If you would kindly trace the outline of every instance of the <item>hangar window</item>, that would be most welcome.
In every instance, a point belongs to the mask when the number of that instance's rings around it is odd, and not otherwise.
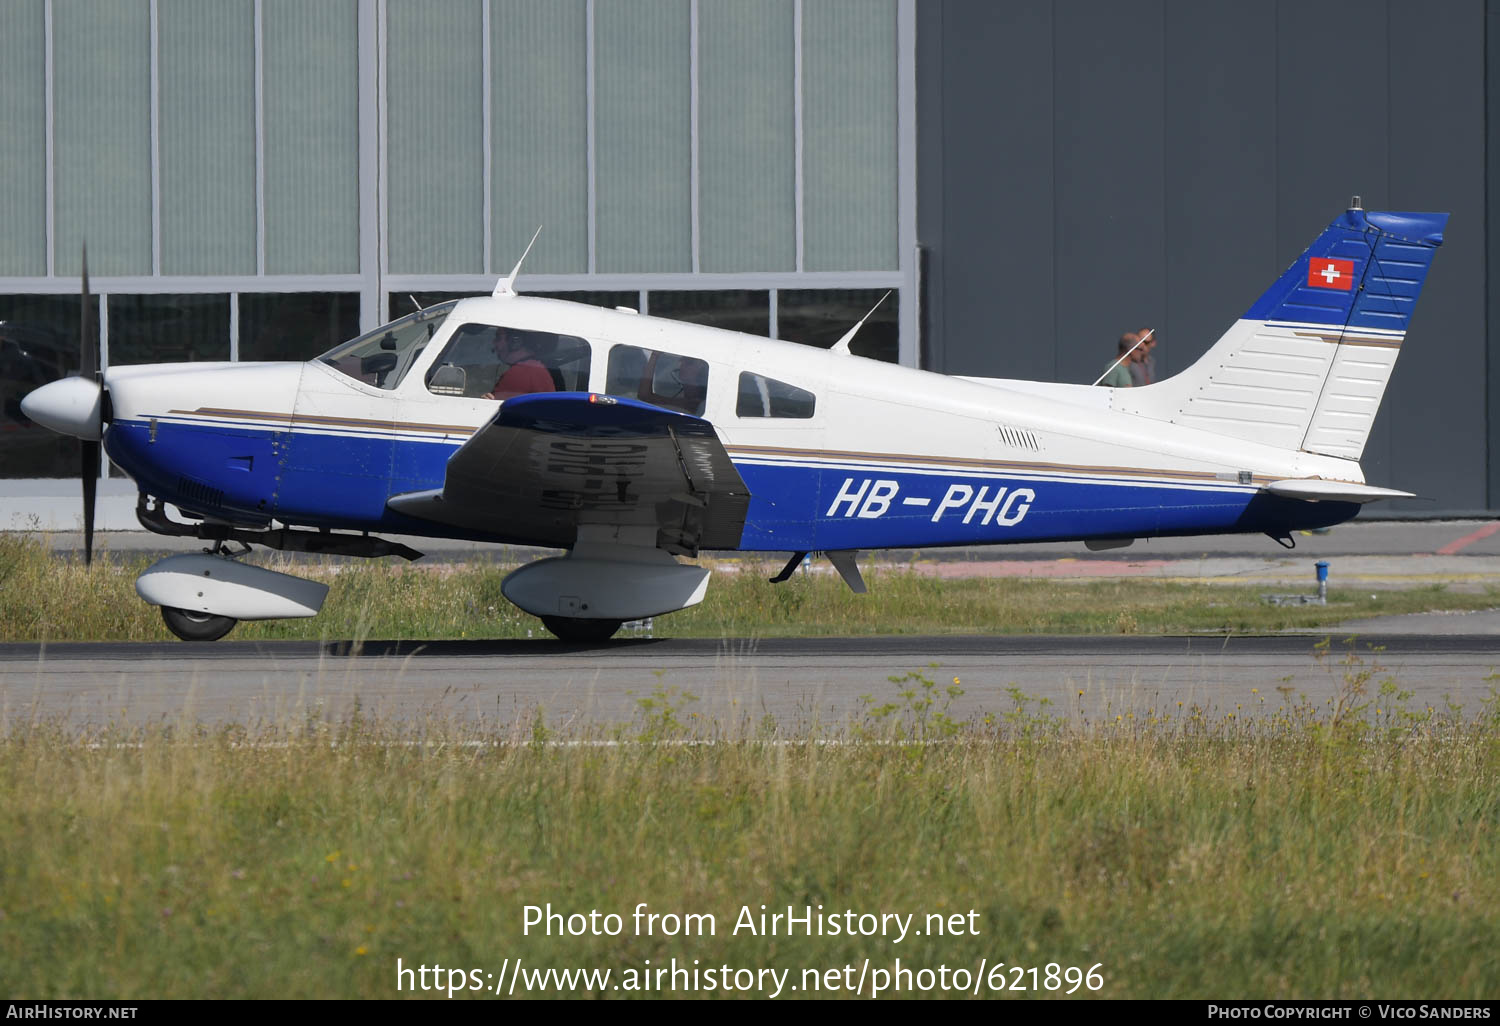
[[[815,396],[811,392],[784,382],[748,372],[741,372],[739,379],[736,415],[743,418],[773,418],[806,419],[814,416]]]
[[[432,394],[503,399],[514,395],[546,391],[587,391],[589,379],[590,345],[580,337],[478,323],[464,323],[455,330],[441,356],[434,363],[425,381]]]
[[[605,393],[638,399],[644,402],[696,416],[703,415],[706,403],[709,367],[706,361],[686,356],[625,345],[616,345],[610,352]]]

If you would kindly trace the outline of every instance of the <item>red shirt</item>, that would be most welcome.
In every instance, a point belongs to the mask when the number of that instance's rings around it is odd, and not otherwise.
[[[532,358],[527,358],[507,369],[493,387],[490,394],[495,398],[501,400],[523,394],[555,391],[555,385],[549,372],[541,363]]]

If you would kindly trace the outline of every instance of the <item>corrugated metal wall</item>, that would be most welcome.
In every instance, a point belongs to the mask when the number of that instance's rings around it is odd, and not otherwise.
[[[1205,4],[1184,0],[924,0],[918,6],[918,235],[924,249],[924,365],[951,373],[1090,382],[1111,359],[1120,332],[1146,325],[1159,327],[1158,374],[1179,371],[1201,355],[1357,193],[1367,209],[1448,210],[1453,216],[1362,463],[1370,482],[1414,491],[1433,500],[1388,505],[1387,513],[1473,512],[1497,506],[1489,409],[1497,390],[1488,361],[1486,33],[1500,34],[1494,0],[1454,0],[1438,5],[1340,0]]]

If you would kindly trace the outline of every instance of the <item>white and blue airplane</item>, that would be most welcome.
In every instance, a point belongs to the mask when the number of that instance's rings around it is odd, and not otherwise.
[[[855,560],[857,550],[1079,540],[1098,550],[1158,536],[1261,531],[1289,545],[1292,532],[1349,520],[1365,502],[1411,494],[1365,484],[1359,460],[1448,215],[1363,211],[1356,199],[1194,365],[1162,382],[1134,389],[948,376],[851,356],[847,336],[830,351],[582,304],[517,295],[514,270],[489,296],[446,302],[395,321],[306,363],[192,363],[109,367],[86,344],[82,372],[30,392],[21,408],[35,422],[84,440],[86,556],[90,556],[99,447],[140,486],[139,521],[152,531],[205,538],[213,548],[163,559],[142,573],[136,588],[181,639],[214,640],[243,620],[316,615],[327,586],[239,561],[251,546],[367,557],[419,554],[372,532],[558,547],[567,553],[523,566],[504,580],[504,595],[564,640],[603,641],[625,621],[690,607],[704,598],[710,571],[687,561],[703,550],[791,552],[781,582],[810,551],[825,552],[853,590],[865,590]]]

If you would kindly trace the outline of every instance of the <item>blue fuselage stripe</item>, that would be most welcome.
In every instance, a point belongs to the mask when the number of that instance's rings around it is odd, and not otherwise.
[[[1023,468],[902,467],[841,460],[755,458],[735,464],[753,496],[739,549],[767,551],[861,549],[1250,531],[1280,532],[1341,522],[1357,512],[1355,504],[1278,499],[1250,488],[1202,480],[1186,483]],[[393,512],[385,504],[392,495],[442,488],[447,462],[458,446],[446,441],[414,441],[395,435],[298,432],[272,427],[118,421],[109,426],[105,445],[112,459],[152,494],[196,513],[249,521],[274,517],[289,524],[452,537],[465,533]],[[518,541],[498,534],[477,536]]]

